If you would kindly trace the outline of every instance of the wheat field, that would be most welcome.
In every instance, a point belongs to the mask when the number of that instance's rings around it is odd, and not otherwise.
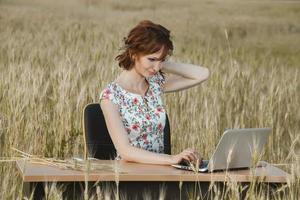
[[[276,193],[270,196],[265,196],[263,191],[251,189],[247,192],[247,199],[300,199],[300,79],[300,1],[203,1],[157,0],[149,1],[127,0],[68,0],[64,1],[52,0],[0,0],[0,167],[0,199],[22,199],[22,181],[13,161],[17,153],[11,149],[16,148],[33,155],[63,159],[83,155],[84,148],[82,123],[82,110],[87,103],[98,101],[100,91],[121,72],[114,59],[122,45],[122,38],[126,36],[130,29],[143,19],[148,19],[170,28],[175,48],[172,59],[176,61],[196,64],[209,68],[211,73],[209,80],[199,86],[184,91],[166,94],[164,99],[171,124],[172,138],[172,153],[177,153],[188,147],[196,148],[205,159],[210,156],[225,128],[272,127],[272,132],[263,154],[263,159],[287,171],[292,175],[287,187],[282,188],[283,196]],[[61,190],[53,186],[47,199],[60,199]],[[222,199],[238,199],[238,194],[233,187]],[[99,199],[99,196],[87,195],[86,199]]]

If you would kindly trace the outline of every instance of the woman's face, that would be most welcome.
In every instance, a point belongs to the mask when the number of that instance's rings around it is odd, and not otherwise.
[[[160,49],[160,50],[155,53],[151,54],[138,56],[136,60],[135,58],[135,65],[134,67],[137,73],[138,73],[144,77],[146,78],[154,75],[162,68],[162,64],[161,63],[165,60],[159,60],[159,59],[163,52],[163,48]]]

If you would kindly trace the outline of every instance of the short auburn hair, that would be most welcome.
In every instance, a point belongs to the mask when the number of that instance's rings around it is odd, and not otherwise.
[[[151,54],[156,52],[163,48],[163,52],[159,60],[165,59],[168,55],[171,56],[173,52],[173,44],[170,38],[170,31],[161,25],[152,22],[148,20],[143,20],[129,32],[128,36],[123,38],[124,43],[123,52],[117,56],[116,56],[115,60],[117,60],[120,67],[127,70],[131,70],[134,65],[133,55],[138,55],[136,56]]]

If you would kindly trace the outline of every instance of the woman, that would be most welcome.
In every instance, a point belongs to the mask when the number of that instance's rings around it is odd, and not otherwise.
[[[170,39],[170,31],[158,24],[147,20],[141,22],[129,32],[128,38],[124,38],[125,43],[124,52],[116,57],[120,67],[124,69],[120,75],[101,92],[100,97],[100,104],[104,115],[108,130],[118,154],[116,158],[134,162],[167,165],[176,164],[184,160],[194,162],[200,158],[199,153],[189,148],[176,155],[170,155],[164,154],[163,139],[163,133],[166,117],[166,112],[161,98],[163,93],[183,90],[199,84],[209,77],[209,69],[189,64],[185,64],[166,61],[166,57],[171,55],[173,50],[173,45]]]

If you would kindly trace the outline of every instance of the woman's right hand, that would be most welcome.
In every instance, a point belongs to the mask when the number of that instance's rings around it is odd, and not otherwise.
[[[197,151],[192,150],[194,149],[189,148],[184,150],[181,153],[174,155],[171,156],[171,164],[176,164],[180,163],[183,159],[189,161],[189,162],[193,162],[196,163],[198,159],[200,163],[202,160],[202,159]]]

